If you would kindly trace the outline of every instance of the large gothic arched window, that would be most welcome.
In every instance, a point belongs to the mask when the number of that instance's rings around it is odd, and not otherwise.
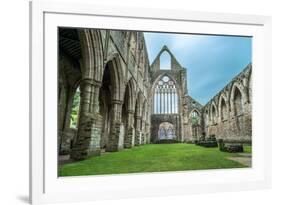
[[[155,88],[154,95],[154,113],[157,114],[165,114],[178,113],[178,98],[176,86],[174,81],[169,77],[165,75],[158,81],[158,82]]]
[[[193,125],[199,125],[200,123],[200,116],[197,110],[193,110],[190,114],[190,118],[192,126]]]

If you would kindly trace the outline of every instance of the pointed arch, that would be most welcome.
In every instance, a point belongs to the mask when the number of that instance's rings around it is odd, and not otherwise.
[[[82,67],[81,69],[82,73],[82,77],[85,79],[92,79],[101,83],[102,79],[104,65],[103,60],[104,59],[103,54],[103,50],[102,39],[100,31],[91,29],[79,29],[79,38],[81,43],[82,63]]]
[[[171,54],[166,50],[164,50],[159,57],[160,70],[171,70],[171,66],[172,60]]]
[[[133,80],[132,76],[125,86],[125,91],[123,99],[124,97],[125,99],[125,93],[128,92],[128,110],[134,111],[135,107],[135,105],[134,107],[136,99],[135,90],[136,87],[134,79]],[[123,101],[124,103],[127,101]]]
[[[201,113],[198,109],[194,108],[190,113],[189,115],[189,119],[191,120],[192,125],[200,125],[201,123]]]
[[[179,86],[173,76],[167,73],[163,73],[156,78],[152,85],[151,92],[151,97],[152,101],[153,111],[156,114],[161,114],[176,113],[180,112],[181,107],[180,106],[181,97],[180,90]]]
[[[233,107],[232,108],[233,112],[235,116],[239,115],[243,113],[244,106],[243,105],[244,103],[241,91],[240,90],[238,87],[234,86],[233,89],[232,95],[233,95],[231,99],[232,99],[232,103],[231,103]]]
[[[212,100],[211,107],[211,118],[212,124],[216,124],[217,122],[218,111],[216,103],[213,101]]]
[[[115,53],[106,58],[108,59],[106,63],[105,70],[107,65],[108,66],[110,73],[111,78],[112,76],[112,99],[115,100],[123,101],[124,93],[124,78],[122,65],[120,59],[120,55],[116,53]]]
[[[166,45],[164,45],[156,57],[155,60],[160,58],[161,55],[165,52],[166,52],[170,55],[171,59],[172,62],[172,59],[175,59],[174,55],[172,53]]]
[[[219,103],[218,107],[219,113],[219,117],[220,121],[223,121],[228,119],[228,114],[229,106],[226,95],[223,93],[221,93],[219,99]]]
[[[158,70],[156,71],[160,70],[160,58],[162,54],[162,53],[166,52],[170,55],[171,59],[171,70],[179,69],[183,68],[182,67],[175,57],[166,45],[165,44],[157,55],[156,57],[151,65],[151,69],[154,70]]]
[[[201,112],[196,108],[192,109],[192,110],[189,115],[189,116],[193,116],[194,113],[198,115],[199,117],[201,114]]]
[[[247,96],[245,91],[244,86],[237,82],[234,82],[231,89],[230,98],[230,104],[231,110],[234,114],[235,115],[241,114],[243,111],[244,107],[244,103],[247,102]]]
[[[171,140],[176,138],[175,132],[175,128],[174,124],[173,124],[169,122],[161,122],[163,123],[159,124],[158,136],[158,140]]]

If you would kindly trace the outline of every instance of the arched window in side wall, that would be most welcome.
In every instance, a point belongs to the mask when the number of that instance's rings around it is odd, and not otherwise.
[[[200,123],[200,117],[199,113],[195,110],[193,111],[192,112],[190,116],[192,125],[199,125]]]
[[[170,54],[166,51],[162,52],[162,53],[160,57],[160,70],[171,70],[171,58]]]
[[[234,93],[234,111],[236,116],[242,114],[243,112],[243,104],[242,95],[239,89],[236,86]]]
[[[217,116],[216,109],[214,105],[212,105],[212,110],[211,108],[212,114],[211,113],[212,118],[212,122],[214,125],[217,121],[216,116]]]
[[[227,119],[227,110],[226,103],[224,99],[225,98],[222,98],[221,103],[221,120],[223,121]]]
[[[80,87],[78,86],[73,97],[71,113],[70,126],[72,128],[77,128],[78,126],[79,111],[80,105]]]
[[[205,125],[207,126],[209,123],[209,114],[207,109],[205,112]]]
[[[169,77],[165,75],[157,82],[154,92],[154,113],[157,114],[167,114],[178,113],[178,98],[176,86],[174,81]]]

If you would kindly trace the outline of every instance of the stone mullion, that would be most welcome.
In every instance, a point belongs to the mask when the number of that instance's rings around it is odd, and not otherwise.
[[[171,113],[171,99],[170,101],[171,97],[170,88],[168,90],[168,113]]]
[[[172,101],[173,103],[172,98],[173,93],[172,92],[172,88],[170,88],[170,100],[169,98],[170,102],[170,113],[173,113],[172,108],[173,104]]]
[[[176,92],[175,95],[175,99],[174,97],[175,101],[175,113],[179,112],[178,111],[178,97]]]
[[[168,100],[167,102],[168,94],[167,89],[165,89],[165,113],[169,112],[168,111]]]
[[[160,104],[159,102],[160,108],[160,112],[158,113],[162,114],[163,110],[163,90],[161,87],[159,91],[160,93]]]
[[[164,86],[163,92],[163,96],[164,100],[163,99],[164,103],[163,112],[165,115],[166,111],[166,90]]]
[[[175,105],[176,107],[175,97],[176,93],[174,89],[173,92],[173,113],[176,113],[175,109],[176,111]]]
[[[168,105],[169,107],[168,100],[168,89],[166,85],[165,94],[165,99],[166,103],[165,108],[165,112],[167,115],[168,111]]]
[[[171,113],[174,113],[174,107],[173,109],[174,105],[174,100],[173,102],[174,95],[173,88],[171,91]]]
[[[160,112],[160,103],[159,105],[160,99],[160,92],[158,88],[157,89],[157,95],[156,106],[155,104],[156,108],[156,113],[159,114]]]
[[[153,107],[154,105],[154,113],[157,113],[157,103],[158,93],[157,89],[155,89],[154,96]]]
[[[159,112],[157,112],[161,114],[162,112],[162,89],[159,89],[160,101],[158,107],[159,105]]]

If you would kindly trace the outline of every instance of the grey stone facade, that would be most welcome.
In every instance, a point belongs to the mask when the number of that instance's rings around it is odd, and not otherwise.
[[[176,140],[182,142],[192,142],[197,139],[203,134],[207,136],[215,135],[218,139],[251,142],[251,64],[237,76],[220,92],[204,106],[201,105],[188,94],[186,77],[188,72],[182,67],[175,57],[165,45],[150,65],[143,33],[139,32],[104,30],[59,28],[59,32],[58,105],[58,137],[60,154],[69,154],[73,160],[81,160],[93,155],[99,155],[102,150],[110,152],[158,141],[159,127],[162,122],[172,123]],[[161,114],[154,112],[154,93],[156,85],[163,76],[167,76],[174,82],[177,94],[177,112]],[[79,86],[80,92],[79,113],[76,127],[71,127],[71,115],[74,96]],[[171,57],[171,70],[160,70],[160,57],[163,52],[167,52]],[[199,119],[194,121],[195,117]]]
[[[193,110],[198,110],[200,121],[199,134],[194,135],[194,128],[191,123],[187,123],[185,135],[185,141],[193,142],[203,136],[208,138],[212,136],[216,137],[217,140],[221,139],[225,142],[232,143],[251,143],[252,133],[252,120],[251,91],[251,73],[252,67],[250,63],[246,68],[229,82],[224,88],[203,106],[198,103],[189,96],[186,97],[187,104],[186,108],[188,117]],[[190,122],[190,117],[186,120]]]

